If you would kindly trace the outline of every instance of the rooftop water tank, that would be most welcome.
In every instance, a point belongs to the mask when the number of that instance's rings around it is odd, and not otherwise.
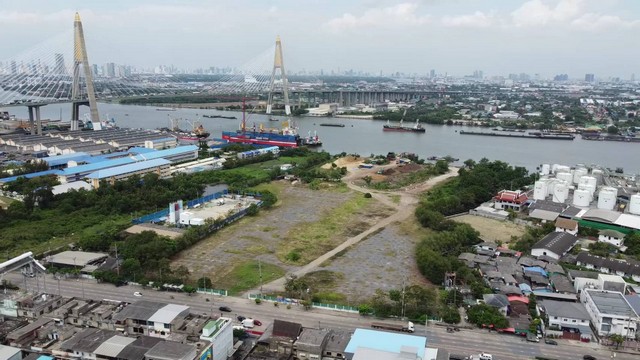
[[[542,164],[541,173],[543,175],[548,175],[550,172],[550,165],[548,164]]]
[[[637,215],[640,215],[640,194],[635,194],[630,197],[629,213]]]
[[[566,182],[558,182],[555,184],[554,193],[552,199],[553,202],[559,203],[563,203],[567,200],[569,191],[568,187]]]
[[[580,180],[580,178],[587,175],[588,174],[588,170],[585,168],[576,168],[573,174],[573,182],[574,184],[578,184]]]
[[[574,191],[573,198],[573,205],[579,207],[588,207],[591,200],[591,195],[588,190],[580,189],[578,189]]]
[[[543,180],[536,181],[534,185],[534,191],[533,198],[536,200],[543,200],[546,198],[548,189],[547,188],[547,181],[543,179]]]
[[[558,172],[556,176],[557,179],[567,182],[569,184],[571,183],[573,179],[573,175],[571,173],[567,172]]]
[[[597,207],[601,209],[613,210],[615,206],[617,197],[617,189],[610,187],[603,187],[599,192],[598,198],[598,202]]]

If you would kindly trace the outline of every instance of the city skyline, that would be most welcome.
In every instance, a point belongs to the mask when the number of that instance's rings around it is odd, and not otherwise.
[[[84,22],[90,61],[95,64],[116,63],[145,68],[171,65],[183,69],[240,66],[271,46],[278,34],[283,40],[285,62],[291,72],[323,70],[327,73],[348,69],[374,74],[384,73],[427,74],[434,68],[439,73],[457,76],[472,75],[479,70],[490,76],[525,72],[552,79],[555,74],[569,73],[572,78],[584,78],[585,74],[595,74],[596,78],[618,77],[628,79],[640,69],[633,60],[640,54],[640,48],[634,45],[634,34],[640,27],[640,3],[613,1],[603,4],[595,0],[455,1],[432,0],[387,2],[368,0],[350,3],[311,1],[301,3],[285,0],[265,4],[248,0],[200,4],[194,1],[172,1],[138,2],[134,5],[119,0],[108,4],[73,1],[63,4],[51,3],[40,0],[28,0],[7,5],[0,12],[0,20],[6,25],[0,37],[5,49],[1,61],[9,61],[12,55],[26,50],[51,36],[70,30],[74,12],[79,11]]]

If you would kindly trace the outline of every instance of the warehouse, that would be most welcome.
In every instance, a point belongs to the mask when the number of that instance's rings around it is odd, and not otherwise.
[[[170,173],[169,171],[171,162],[165,159],[155,159],[151,160],[145,161],[99,170],[87,175],[90,180],[93,187],[97,189],[100,185],[100,181],[106,181],[112,184],[116,181],[124,180],[135,175],[143,175],[149,173],[156,173],[162,178],[169,177]]]

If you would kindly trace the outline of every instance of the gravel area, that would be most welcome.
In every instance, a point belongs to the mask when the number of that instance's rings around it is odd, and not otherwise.
[[[345,294],[352,304],[370,298],[378,288],[385,291],[395,289],[401,289],[404,279],[407,286],[415,284],[425,285],[425,281],[418,271],[414,255],[415,246],[418,240],[403,234],[398,225],[394,224],[373,235],[359,243],[341,256],[335,258],[319,269],[344,274],[343,280],[339,281],[333,292]]]
[[[480,236],[487,241],[500,241],[507,245],[511,240],[511,236],[515,236],[519,237],[525,233],[526,227],[522,225],[518,225],[510,221],[504,221],[471,215],[464,215],[451,219],[457,222],[467,223],[480,233]]]

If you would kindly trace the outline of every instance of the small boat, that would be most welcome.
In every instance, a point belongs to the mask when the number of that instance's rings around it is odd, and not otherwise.
[[[279,121],[279,119],[277,118],[271,117],[270,116],[268,120],[271,121]]]
[[[156,111],[176,111],[176,108],[156,108]]]
[[[333,127],[345,127],[345,125],[344,124],[328,123],[321,123],[320,126]]]

